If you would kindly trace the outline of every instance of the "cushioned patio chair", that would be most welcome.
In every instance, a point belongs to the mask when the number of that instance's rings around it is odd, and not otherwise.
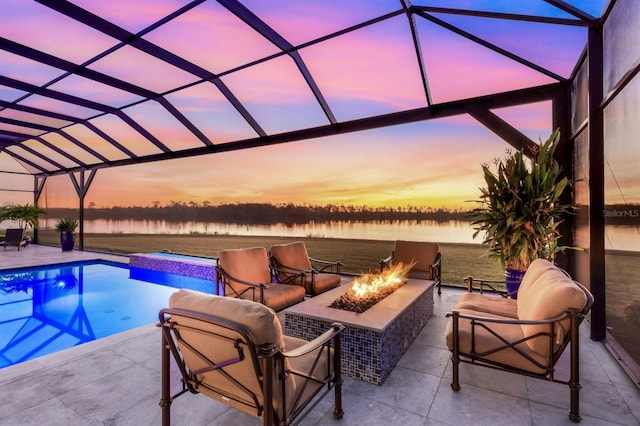
[[[467,292],[460,296],[454,310],[446,314],[450,319],[445,332],[446,343],[452,354],[452,390],[460,391],[459,374],[459,364],[463,362],[550,381],[566,384],[570,389],[570,420],[577,422],[581,420],[579,409],[579,391],[581,387],[579,375],[579,326],[591,308],[594,298],[585,287],[571,279],[563,270],[543,259],[536,259],[527,269],[518,292],[518,298],[514,300],[489,293]],[[555,366],[568,345],[570,349],[568,377],[557,372]]]
[[[334,389],[334,417],[343,417],[340,334],[345,327],[335,322],[325,333],[310,342],[283,335],[281,325],[274,311],[256,302],[213,295],[183,289],[173,294],[169,301],[169,307],[160,311],[159,316],[162,333],[162,393],[160,404],[162,411],[162,425],[170,425],[170,410],[173,400],[186,392],[199,393],[256,417],[262,417],[264,425],[287,425],[302,418],[314,404],[308,404]],[[176,362],[182,381],[181,387],[172,389],[171,382],[172,359]]]
[[[317,259],[309,257],[306,246],[303,242],[295,242],[291,243],[271,246],[270,252],[270,256],[272,267],[277,270],[277,277],[279,282],[287,284],[296,284],[303,287],[308,295],[314,296],[339,286],[341,282],[340,270],[343,265],[340,261],[329,261]]]
[[[218,287],[226,296],[250,300],[261,303],[277,311],[281,310],[303,301],[305,296],[305,289],[299,286],[276,283],[271,282],[273,275],[277,273],[271,269],[266,249],[262,247],[224,250],[220,252],[216,269],[217,271]]]
[[[408,278],[418,279],[433,280],[435,286],[438,290],[438,295],[441,295],[441,254],[438,243],[418,241],[409,241],[395,240],[394,248],[390,256],[380,261],[381,271],[397,263],[401,263],[408,265],[415,262],[408,274]]]
[[[19,252],[21,246],[26,246],[26,242],[24,239],[24,229],[20,228],[14,228],[12,229],[7,229],[5,232],[5,236],[3,241],[0,241],[0,244],[5,250],[7,246],[17,246]]]

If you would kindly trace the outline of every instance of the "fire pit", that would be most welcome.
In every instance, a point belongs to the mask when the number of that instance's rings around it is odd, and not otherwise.
[[[407,265],[399,263],[382,272],[373,274],[373,273],[363,275],[355,279],[349,289],[341,296],[332,303],[329,307],[355,312],[362,313],[392,293],[401,286],[405,284],[407,275],[413,264]]]
[[[344,375],[376,384],[382,384],[433,313],[433,280],[407,279],[405,284],[400,286],[392,293],[361,313],[334,308],[329,305],[351,290],[355,282],[342,285],[284,310],[285,318],[285,334],[307,340],[311,340],[320,335],[332,322],[339,321],[347,327],[342,334],[342,367]]]

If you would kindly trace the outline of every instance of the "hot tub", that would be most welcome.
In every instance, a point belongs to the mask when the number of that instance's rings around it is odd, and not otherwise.
[[[164,272],[214,281],[216,280],[216,273],[215,271],[217,263],[216,259],[198,257],[164,252],[156,252],[152,253],[134,253],[129,256],[129,264],[135,267]]]

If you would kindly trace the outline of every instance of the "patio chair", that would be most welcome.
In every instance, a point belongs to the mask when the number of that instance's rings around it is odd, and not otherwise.
[[[17,246],[19,252],[21,246],[26,246],[26,242],[24,239],[24,229],[20,228],[12,228],[10,229],[6,229],[5,234],[4,240],[0,241],[0,245],[6,250],[6,246]]]
[[[266,249],[262,247],[224,250],[219,253],[217,268],[218,287],[224,296],[246,299],[261,303],[277,311],[282,310],[304,300],[305,294],[304,288],[296,285],[290,285],[272,282],[272,277],[275,272],[270,267]]]
[[[455,309],[445,315],[450,318],[445,331],[446,343],[452,354],[452,390],[460,391],[459,364],[463,362],[568,385],[570,389],[570,421],[580,422],[579,403],[580,380],[579,339],[579,326],[593,305],[594,298],[586,288],[573,280],[561,269],[544,259],[537,259],[527,269],[518,293],[519,297],[515,300],[486,293],[464,293],[458,300]],[[556,365],[567,346],[569,346],[569,368],[568,377],[557,372]]]
[[[345,327],[338,323],[332,324],[328,330],[311,342],[283,335],[280,322],[275,312],[261,304],[246,300],[223,297],[183,289],[173,294],[169,301],[169,308],[160,310],[159,317],[162,333],[162,391],[161,395],[162,425],[170,426],[170,411],[173,400],[186,392],[199,393],[256,417],[262,417],[264,425],[288,425],[295,420],[302,419],[315,404],[310,403],[334,389],[334,417],[343,417],[340,334]],[[182,385],[175,395],[171,395],[171,357],[175,362],[181,376]]]
[[[434,280],[434,285],[438,290],[438,295],[441,295],[441,254],[438,243],[418,241],[410,241],[396,240],[393,251],[388,257],[380,261],[381,271],[397,263],[402,263],[406,265],[415,263],[408,274],[409,278],[417,279]]]
[[[314,296],[339,286],[341,282],[340,270],[343,265],[340,261],[327,261],[309,257],[306,246],[303,242],[295,242],[291,243],[271,246],[270,253],[270,259],[273,268],[277,269],[277,277],[279,282],[287,284],[295,284],[303,287],[308,295]]]

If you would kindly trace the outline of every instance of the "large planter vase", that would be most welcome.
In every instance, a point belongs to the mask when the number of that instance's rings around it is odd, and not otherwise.
[[[509,268],[506,268],[505,273],[506,288],[509,293],[515,292],[518,290],[525,272],[526,271],[522,271]],[[513,299],[517,299],[517,293],[510,296]]]
[[[75,232],[66,231],[65,232],[61,232],[60,237],[60,239],[62,251],[72,251],[74,247],[75,241]]]

